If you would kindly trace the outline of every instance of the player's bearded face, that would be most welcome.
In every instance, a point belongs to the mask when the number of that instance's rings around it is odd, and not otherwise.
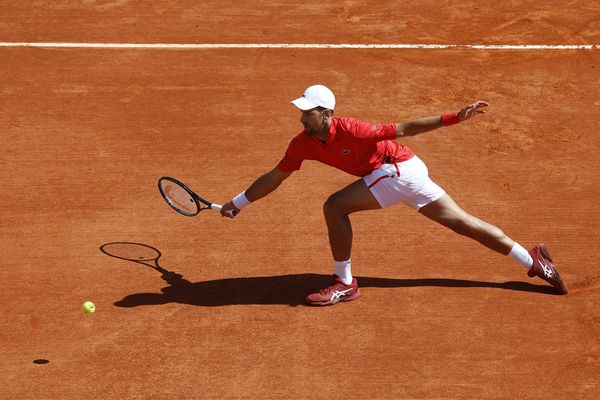
[[[300,122],[303,124],[305,131],[309,136],[313,136],[318,134],[323,128],[324,124],[324,117],[323,112],[316,109],[310,109],[312,110],[302,111]]]

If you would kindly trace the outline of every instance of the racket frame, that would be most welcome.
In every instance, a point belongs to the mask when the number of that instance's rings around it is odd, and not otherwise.
[[[200,211],[207,209],[213,209],[217,211],[221,210],[222,206],[218,204],[209,201],[196,194],[196,193],[180,181],[172,177],[166,176],[162,176],[158,181],[158,187],[162,197],[166,201],[169,206],[182,215],[186,216],[191,217],[198,215]],[[164,192],[162,187],[161,182],[166,180],[174,183],[184,189],[191,197],[195,202],[198,210],[194,213],[188,213],[184,212],[173,204],[173,203],[169,198]],[[235,211],[231,211],[230,214],[235,217]],[[201,204],[206,205],[202,208]]]

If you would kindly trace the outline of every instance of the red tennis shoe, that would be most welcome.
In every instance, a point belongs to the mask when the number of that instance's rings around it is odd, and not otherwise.
[[[547,249],[543,244],[537,244],[529,253],[533,259],[533,264],[528,272],[528,276],[531,277],[537,276],[551,284],[554,288],[562,294],[567,294],[568,290],[553,262]]]
[[[313,293],[307,296],[306,301],[309,305],[321,306],[332,305],[339,302],[357,300],[360,296],[360,291],[357,285],[357,281],[354,277],[352,281],[349,285],[344,284],[337,275],[334,274],[332,284],[316,293]]]

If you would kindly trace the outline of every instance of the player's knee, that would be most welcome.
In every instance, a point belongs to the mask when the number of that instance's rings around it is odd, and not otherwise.
[[[467,225],[464,220],[459,219],[455,219],[455,220],[450,221],[446,226],[452,230],[453,231],[459,234],[463,234],[466,230]]]
[[[477,230],[475,222],[467,214],[458,218],[456,218],[450,221],[447,226],[452,230],[457,233],[462,235],[469,236],[473,232]]]
[[[455,232],[466,236],[475,238],[484,237],[491,237],[500,238],[504,236],[504,232],[499,228],[495,226],[470,215],[466,215],[452,221],[451,225],[449,227]]]
[[[324,202],[323,207],[323,211],[326,217],[327,216],[333,216],[338,215],[343,213],[341,203],[335,194],[334,194],[330,196],[329,196],[327,200]]]

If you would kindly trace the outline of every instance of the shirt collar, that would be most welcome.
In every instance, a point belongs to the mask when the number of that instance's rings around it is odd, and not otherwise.
[[[331,144],[334,140],[335,138],[338,121],[336,117],[332,117],[331,123],[329,128],[329,132],[327,137],[326,140],[326,144]]]

